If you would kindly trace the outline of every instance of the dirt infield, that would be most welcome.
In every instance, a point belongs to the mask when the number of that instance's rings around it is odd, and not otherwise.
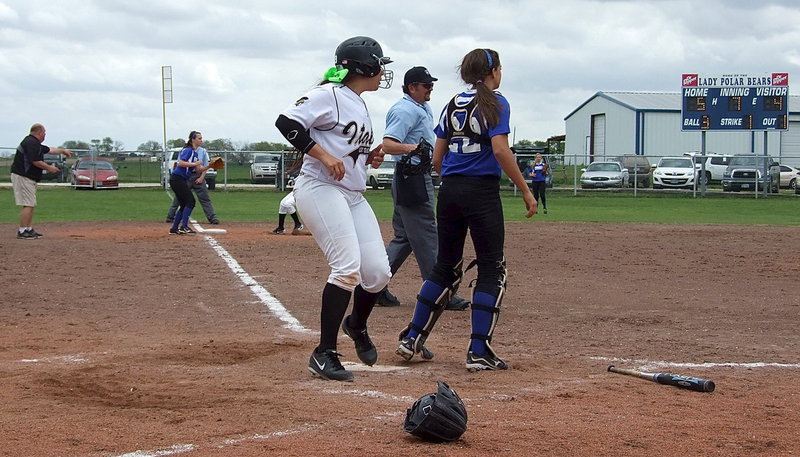
[[[320,293],[329,272],[312,237],[267,235],[272,225],[224,224],[227,234],[168,237],[165,223],[53,223],[36,226],[46,237],[35,241],[14,240],[12,224],[0,225],[3,287],[0,326],[0,456],[118,456],[381,455],[638,456],[645,455],[800,455],[800,404],[799,263],[796,254],[787,262],[785,252],[800,247],[800,229],[787,227],[689,226],[545,223],[541,221],[506,224],[509,284],[493,346],[512,366],[507,372],[469,373],[463,368],[469,332],[469,312],[447,311],[428,343],[437,355],[433,361],[405,364],[394,354],[398,333],[412,316],[411,303],[420,284],[415,263],[407,263],[391,284],[404,306],[374,309],[370,331],[379,351],[379,373],[356,365],[353,384],[314,379],[305,367],[317,337]],[[416,398],[435,389],[435,380],[446,380],[465,399],[470,423],[463,438],[451,444],[427,444],[401,431],[406,410]],[[605,372],[611,365],[681,373],[715,380],[718,390],[708,395]],[[356,361],[351,341],[341,334],[339,342],[345,361]]]

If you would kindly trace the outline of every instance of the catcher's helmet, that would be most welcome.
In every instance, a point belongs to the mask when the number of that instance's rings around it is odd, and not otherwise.
[[[392,71],[384,68],[385,65],[392,62],[390,58],[383,55],[382,49],[378,42],[371,38],[362,36],[356,36],[348,39],[342,42],[337,48],[335,54],[335,64],[364,77],[372,77],[379,74],[382,69],[384,73],[382,80],[385,84],[380,87],[390,88],[393,77]]]
[[[455,391],[448,386],[445,382],[437,381],[438,389],[436,393],[431,393],[419,398],[407,412],[404,427],[405,431],[426,440],[436,442],[457,440],[466,430],[467,424],[467,413],[463,403]]]

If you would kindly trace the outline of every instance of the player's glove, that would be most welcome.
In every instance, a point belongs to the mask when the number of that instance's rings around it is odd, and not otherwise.
[[[217,170],[223,169],[225,165],[223,158],[218,156],[211,159],[209,163],[209,167],[214,169]]]
[[[432,166],[432,152],[434,147],[424,139],[421,139],[419,145],[413,150],[402,157],[399,161],[399,168],[404,176],[408,176],[428,174],[431,172]],[[413,163],[411,159],[417,156],[419,160],[417,163]]]

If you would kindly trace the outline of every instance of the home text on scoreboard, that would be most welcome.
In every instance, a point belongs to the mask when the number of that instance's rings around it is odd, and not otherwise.
[[[788,126],[788,106],[789,92],[788,73],[773,73],[756,75],[740,74],[709,75],[697,74],[682,74],[682,131],[733,130],[786,130]]]

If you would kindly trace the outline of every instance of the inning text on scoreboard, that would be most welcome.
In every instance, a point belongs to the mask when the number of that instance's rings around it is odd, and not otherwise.
[[[701,74],[682,74],[682,130],[687,131],[720,130],[784,130],[788,128],[788,108],[789,92],[788,73],[769,73],[756,75],[742,74],[705,75]]]

